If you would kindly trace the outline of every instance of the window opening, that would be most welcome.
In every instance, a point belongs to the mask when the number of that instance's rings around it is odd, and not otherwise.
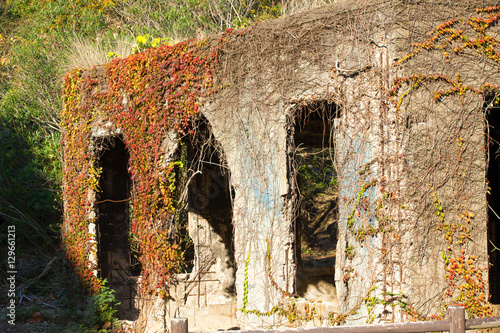
[[[487,196],[488,212],[487,232],[488,236],[489,272],[489,286],[490,302],[494,304],[500,304],[500,251],[497,249],[500,248],[500,105],[491,106],[495,99],[491,97],[486,104],[486,119],[487,123],[486,130],[486,141],[488,144],[487,155],[488,153],[487,182],[489,189]]]
[[[307,299],[321,299],[325,301],[333,301],[336,297],[334,282],[334,272],[338,222],[338,194],[337,175],[334,163],[335,154],[334,139],[335,120],[340,112],[334,103],[318,102],[300,108],[296,111],[290,136],[293,160],[292,166],[295,177],[293,187],[296,193],[297,210],[295,219],[297,268],[296,289],[298,295]]]
[[[97,165],[101,170],[96,205],[98,214],[97,225],[98,235],[98,260],[100,272],[100,278],[108,280],[107,286],[115,290],[115,296],[120,303],[118,307],[120,318],[132,320],[137,319],[138,311],[135,306],[135,298],[137,294],[136,278],[140,273],[141,269],[137,254],[137,250],[131,238],[129,227],[131,219],[132,207],[129,202],[130,198],[131,177],[128,171],[129,153],[121,137],[117,136],[104,139],[99,154]]]
[[[188,221],[187,226],[188,235],[182,236],[191,238],[194,255],[191,273],[186,281],[185,294],[186,302],[195,305],[201,306],[216,302],[225,303],[221,299],[229,300],[234,298],[236,292],[235,287],[234,240],[232,218],[232,203],[233,195],[230,186],[230,174],[220,146],[214,138],[206,119],[202,118],[194,126],[193,134],[187,135],[183,140],[183,144],[187,149],[187,170],[186,174],[188,199],[186,208]]]

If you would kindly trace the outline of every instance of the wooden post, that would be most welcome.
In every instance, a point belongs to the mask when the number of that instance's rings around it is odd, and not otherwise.
[[[171,333],[188,333],[188,318],[184,317],[180,317],[182,318],[172,318],[171,321]]]
[[[462,306],[450,306],[449,309],[450,331],[450,333],[465,333],[465,308]]]

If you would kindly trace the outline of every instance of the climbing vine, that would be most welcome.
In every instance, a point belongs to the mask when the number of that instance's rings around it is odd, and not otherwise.
[[[408,130],[416,118],[422,126],[428,119],[416,112],[412,114],[404,113],[413,110],[410,105],[414,100],[419,99],[417,103],[423,110],[427,107],[438,109],[437,105],[447,98],[457,98],[459,102],[457,116],[459,124],[468,123],[470,115],[465,110],[470,95],[479,97],[483,101],[489,101],[489,107],[499,104],[499,89],[496,80],[473,80],[462,71],[460,60],[464,57],[477,57],[483,66],[494,72],[498,71],[500,63],[498,48],[500,40],[489,33],[491,29],[497,25],[500,18],[500,5],[476,10],[477,16],[451,19],[432,30],[428,39],[422,42],[412,44],[414,51],[403,56],[392,65],[402,72],[411,74],[396,76],[388,93],[388,97],[404,127],[403,132]],[[444,282],[447,288],[439,295],[441,302],[440,314],[427,315],[416,309],[405,293],[382,290],[375,296],[368,295],[376,289],[374,286],[362,302],[368,310],[370,322],[374,320],[371,314],[376,305],[397,308],[408,318],[414,320],[428,320],[444,318],[448,304],[457,304],[465,306],[470,317],[482,317],[492,315],[492,310],[486,299],[487,292],[483,275],[482,261],[471,250],[472,236],[475,215],[471,209],[466,209],[471,195],[466,193],[465,180],[470,171],[470,161],[464,161],[471,143],[467,142],[464,126],[451,137],[458,143],[458,149],[448,149],[448,154],[432,157],[443,160],[450,156],[457,165],[450,165],[450,173],[436,167],[437,163],[427,165],[422,161],[417,167],[422,167],[423,175],[437,173],[442,178],[431,183],[443,186],[448,180],[458,176],[451,191],[455,199],[464,202],[459,204],[460,212],[447,213],[436,192],[432,189],[432,200],[437,223],[436,230],[442,232],[445,245],[442,254],[446,274]],[[364,183],[348,204],[352,204],[347,216],[347,229],[361,247],[365,236],[380,235],[389,241],[400,241],[401,233],[393,223],[386,225],[383,221],[393,222],[396,217],[390,217],[388,203],[393,202],[398,206],[397,213],[399,219],[406,214],[408,199],[400,198],[393,191],[386,192],[383,177],[376,183],[381,185],[380,190],[383,194],[375,211],[377,226],[357,227],[357,223],[362,217],[362,211],[368,211],[367,206],[374,204],[365,198],[366,191],[372,184]],[[345,246],[346,263],[351,262],[357,254],[355,244],[348,240]],[[344,267],[342,282],[346,285],[357,273],[350,267]],[[426,106],[421,96],[430,91],[432,106]],[[403,149],[397,157],[408,163]],[[419,187],[422,179],[417,179],[411,186]],[[445,65],[427,64],[431,59]],[[382,248],[382,255],[388,254],[385,244]],[[429,55],[436,50],[441,58]],[[418,173],[414,170],[407,170],[409,175]],[[359,308],[360,304],[350,308]]]
[[[498,48],[500,40],[491,34],[491,29],[497,25],[500,18],[500,5],[484,8],[476,8],[476,15],[466,18],[453,18],[435,28],[425,41],[412,44],[415,49],[398,60],[392,65],[409,73],[420,65],[423,58],[415,59],[419,56],[445,64],[440,71],[424,73],[420,72],[407,76],[398,76],[393,81],[388,95],[397,112],[401,114],[413,95],[426,91],[431,93],[432,101],[435,106],[448,98],[458,98],[461,110],[465,110],[467,96],[478,96],[484,101],[490,101],[490,107],[498,104],[499,88],[496,81],[480,80],[471,80],[461,69],[461,61],[466,57],[473,57],[485,67],[494,72],[498,71],[500,63]],[[447,212],[434,187],[430,188],[435,217],[437,221],[436,230],[441,232],[444,239],[445,247],[441,253],[446,272],[445,281],[446,289],[441,297],[442,303],[441,315],[427,317],[410,307],[402,307],[409,317],[419,320],[442,318],[449,303],[464,305],[470,317],[484,317],[492,314],[492,310],[486,299],[487,292],[479,257],[470,252],[471,235],[474,225],[475,214],[467,208],[468,204],[464,202],[471,196],[464,193],[464,180],[470,171],[470,164],[465,163],[464,158],[468,143],[464,132],[451,136],[458,144],[458,149],[453,148],[454,163],[453,174],[440,174],[444,177],[452,178],[458,175],[454,192],[460,207],[459,211]],[[460,110],[460,121],[465,122],[470,115]],[[436,58],[429,55],[435,51],[442,56]],[[405,115],[409,117],[419,117],[419,115]],[[427,173],[432,173],[428,168]],[[439,186],[444,186],[442,181]]]
[[[453,223],[447,221],[442,205],[435,192],[432,188],[432,198],[434,203],[436,215],[440,223],[436,228],[442,232],[448,247],[442,253],[442,257],[446,266],[447,273],[445,277],[447,286],[445,293],[446,296],[453,298],[455,303],[465,306],[469,316],[484,317],[492,315],[492,309],[486,301],[486,296],[485,283],[483,279],[482,269],[477,266],[478,262],[475,255],[467,254],[464,247],[467,240],[470,240],[470,231],[475,214],[466,210],[461,213],[457,222]],[[454,252],[454,244],[460,247],[459,253]]]
[[[467,49],[479,55],[483,55],[494,63],[498,67],[500,63],[500,54],[496,49],[500,43],[500,39],[487,34],[488,30],[497,24],[500,17],[500,6],[485,7],[476,9],[477,14],[485,14],[486,17],[454,18],[438,26],[430,33],[431,37],[424,41],[412,44],[415,50],[395,62],[393,66],[399,66],[408,62],[417,55],[425,51],[440,50],[446,63],[451,63],[453,54],[460,57]],[[416,74],[406,77],[395,77],[389,95],[399,111],[403,101],[413,91],[427,82],[438,81],[446,84],[449,89],[433,91],[433,100],[438,101],[447,96],[456,95],[461,96],[468,92],[479,95],[497,94],[499,90],[498,85],[491,83],[485,83],[476,87],[466,84],[462,81],[460,73],[456,73],[455,79],[443,74],[434,74],[430,75]],[[468,28],[476,32],[470,37],[464,32]],[[407,90],[401,93],[401,89],[406,86]]]
[[[279,287],[274,278],[272,272],[271,259],[272,261],[270,243],[268,239],[266,239],[267,247],[266,256],[268,275],[268,277],[273,287],[280,292],[282,300],[279,304],[274,306],[268,311],[261,311],[257,309],[248,309],[248,294],[249,290],[248,281],[248,273],[251,255],[251,245],[245,262],[243,291],[243,305],[240,311],[247,316],[251,314],[261,317],[271,316],[275,314],[286,319],[292,325],[298,325],[313,320],[317,313],[313,302],[305,304],[303,309],[299,309],[295,296]]]
[[[175,226],[168,223],[176,213],[177,203],[173,197],[176,191],[173,173],[181,162],[168,162],[163,160],[165,152],[161,147],[166,133],[170,131],[185,133],[191,131],[190,122],[199,112],[200,99],[213,91],[212,74],[226,32],[216,44],[208,40],[184,42],[173,46],[164,45],[123,59],[118,58],[107,64],[103,70],[92,72],[75,70],[66,76],[64,85],[65,105],[62,115],[64,151],[66,157],[64,170],[65,224],[63,235],[67,256],[86,285],[95,291],[101,285],[94,272],[97,268],[96,263],[89,260],[89,254],[94,251],[91,244],[96,242],[95,235],[89,231],[89,225],[96,223],[93,202],[93,195],[97,189],[96,166],[96,147],[92,146],[92,126],[101,126],[110,135],[121,133],[130,155],[129,170],[133,182],[132,199],[133,210],[130,231],[139,247],[140,260],[142,267],[141,292],[168,296],[168,286],[172,281],[172,275],[181,265],[182,255],[180,246],[171,239],[172,230]]]
[[[369,200],[365,198],[367,190],[373,187],[377,184],[377,180],[372,180],[372,181],[364,183],[361,187],[360,191],[356,194],[355,201],[350,213],[347,217],[347,227],[351,234],[353,234],[356,240],[361,241],[363,240],[365,236],[373,235],[377,234],[380,230],[380,228],[376,228],[370,223],[368,227],[360,226],[359,228],[355,228],[356,218],[360,218],[362,214],[361,211],[369,211]],[[345,250],[348,251],[349,247],[348,245]],[[346,203],[349,204],[350,202]]]

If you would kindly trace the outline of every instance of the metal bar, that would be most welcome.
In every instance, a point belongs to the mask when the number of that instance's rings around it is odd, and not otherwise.
[[[172,318],[171,321],[171,332],[174,333],[188,333],[188,318],[184,317],[180,317],[182,318]]]
[[[214,263],[215,265],[216,259],[212,257],[212,260],[205,264],[202,268],[197,270],[195,277],[190,282],[189,280],[185,282],[187,284],[186,291],[188,287],[190,287],[188,291],[185,293],[189,295],[197,285],[196,282],[197,280],[201,280],[200,273],[203,276],[210,272],[204,270],[209,270]]]
[[[128,283],[127,284],[129,288],[129,310],[132,310],[133,309],[132,304],[132,285]]]
[[[202,279],[201,282],[221,282],[221,280],[219,279]],[[182,283],[186,285],[186,284],[190,285],[189,284],[188,282],[192,282],[191,281],[185,282],[187,281],[182,281],[178,283]]]
[[[462,306],[449,306],[448,310],[450,323],[450,333],[465,333],[466,328],[465,321],[465,308]]]

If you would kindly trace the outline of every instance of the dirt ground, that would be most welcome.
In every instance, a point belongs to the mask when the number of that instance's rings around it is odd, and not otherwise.
[[[316,267],[333,266],[335,258],[337,239],[337,225],[338,221],[337,204],[337,191],[329,191],[314,196],[302,203],[302,207],[301,222],[302,226],[301,235],[301,252],[302,266],[307,267]]]

